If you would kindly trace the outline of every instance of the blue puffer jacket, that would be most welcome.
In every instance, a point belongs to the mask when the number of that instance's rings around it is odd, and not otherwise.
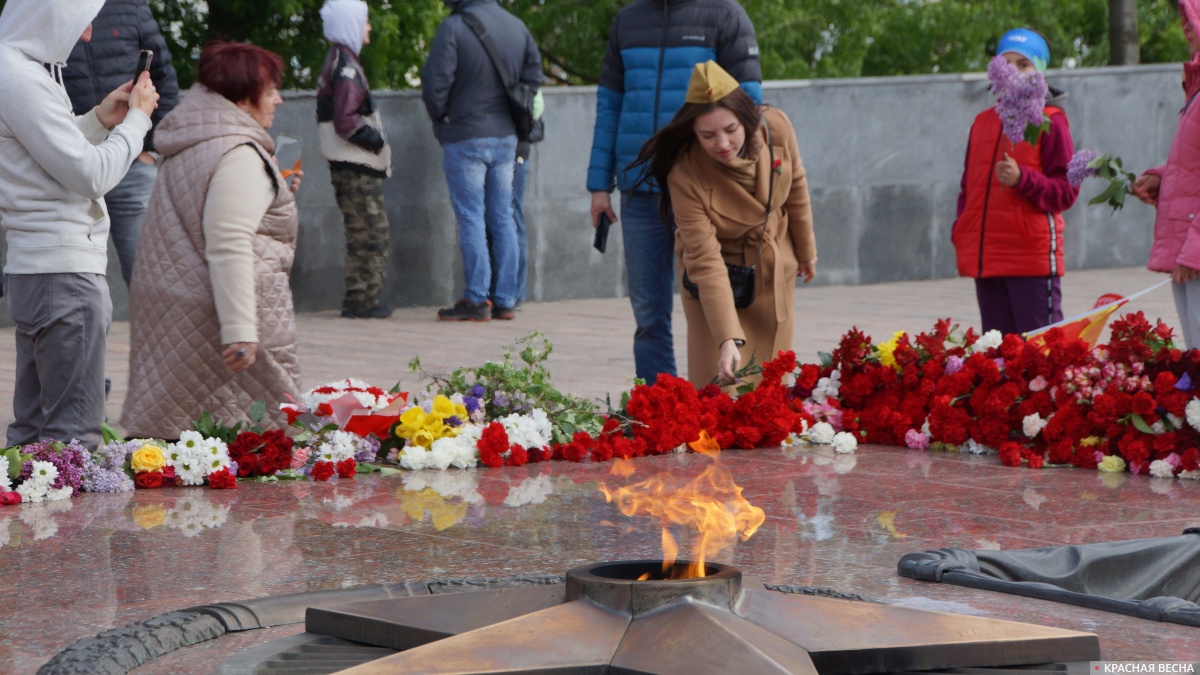
[[[630,168],[642,146],[658,128],[668,123],[682,106],[694,65],[712,59],[738,80],[753,99],[762,103],[762,75],[754,29],[745,11],[735,0],[637,0],[619,12],[612,24],[598,90],[596,124],[587,181],[589,192],[630,190],[638,177]]]

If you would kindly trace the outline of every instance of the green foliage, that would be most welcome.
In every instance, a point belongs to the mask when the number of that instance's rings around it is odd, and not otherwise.
[[[534,332],[505,347],[502,363],[488,362],[480,366],[459,368],[447,376],[425,372],[421,367],[419,358],[413,358],[408,367],[430,381],[425,391],[448,396],[458,393],[467,397],[477,385],[482,387],[487,419],[498,419],[514,413],[525,414],[536,408],[544,409],[552,424],[555,443],[569,442],[576,431],[586,431],[593,435],[599,433],[604,421],[596,406],[586,400],[565,394],[553,387],[550,373],[545,364],[553,351],[553,345],[539,332]]]
[[[250,431],[260,434],[264,431],[260,424],[265,415],[265,402],[257,401],[252,404],[249,415],[253,423],[252,425],[245,425],[240,421],[231,426],[224,424],[222,420],[216,418],[208,411],[203,411],[199,419],[193,422],[193,429],[206,438],[215,438],[228,444],[232,443],[239,433],[246,431]]]
[[[1088,163],[1088,168],[1096,170],[1096,177],[1109,181],[1108,187],[1098,195],[1089,201],[1089,205],[1108,203],[1115,212],[1123,207],[1127,195],[1132,193],[1132,183],[1138,178],[1135,174],[1124,170],[1121,158],[1106,154],[1100,156]]]
[[[1052,66],[1104,66],[1109,60],[1107,0],[774,0],[740,0],[756,27],[765,79],[869,76],[982,71],[1000,36],[1011,27],[1029,26],[1046,36],[1053,55]],[[184,87],[194,82],[196,62],[203,44],[217,37],[251,41],[284,56],[288,66],[283,87],[313,89],[327,48],[318,12],[323,0],[148,0],[161,25]],[[611,20],[630,0],[498,0],[525,22],[542,50],[545,71],[551,84],[595,84],[600,74]],[[419,72],[439,23],[446,13],[442,0],[369,0],[373,42],[363,49],[362,60],[374,89],[419,87]],[[1142,63],[1180,62],[1188,56],[1175,0],[1141,0],[1137,3]]]

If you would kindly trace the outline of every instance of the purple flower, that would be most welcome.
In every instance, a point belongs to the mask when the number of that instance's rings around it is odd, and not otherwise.
[[[463,421],[456,415],[452,415],[445,420],[447,425],[451,427],[458,427],[463,425]]]
[[[468,396],[464,398],[464,406],[470,415],[478,411],[482,404],[479,397]]]
[[[1098,169],[1088,167],[1089,163],[1101,156],[1098,152],[1088,149],[1082,149],[1077,151],[1068,164],[1067,173],[1067,178],[1071,185],[1077,187],[1081,186],[1085,179],[1090,177],[1094,177],[1098,175]]]
[[[1044,110],[1048,87],[1043,73],[1039,72],[1024,75],[1017,73],[1015,66],[1005,63],[1009,69],[1002,68],[996,61],[1002,57],[996,57],[989,66],[989,77],[992,81],[992,89],[999,97],[996,106],[996,110],[1003,123],[1003,132],[1014,144],[1024,141],[1026,127],[1031,126],[1041,126],[1045,120]]]
[[[509,398],[501,391],[496,391],[493,397],[492,405],[502,408],[506,408],[509,406],[510,402]]]
[[[84,469],[82,480],[82,490],[88,492],[129,492],[135,489],[133,481],[124,471],[107,469],[95,464],[92,464]]]
[[[355,461],[359,463],[376,461],[380,445],[380,441],[373,437],[364,437],[356,439],[356,451],[354,457]]]
[[[993,92],[999,94],[1010,88],[1015,82],[1019,75],[1019,72],[1015,66],[1009,63],[1002,55],[998,55],[991,60],[988,65],[987,72],[988,78],[991,84],[991,88]]]
[[[44,461],[52,463],[58,470],[58,476],[50,488],[59,489],[67,485],[79,491],[82,486],[84,468],[93,462],[88,452],[78,441],[73,439],[68,445],[53,441],[42,441],[25,447],[23,452],[33,456],[23,464],[21,476],[22,480],[28,480],[33,470],[32,461]]]
[[[963,358],[956,356],[951,356],[947,358],[944,369],[946,375],[952,375],[960,371],[963,366]]]
[[[1192,388],[1192,381],[1188,373],[1184,373],[1177,383],[1175,388],[1182,391],[1190,391]]]
[[[476,383],[470,390],[469,395],[477,399],[481,399],[485,396],[486,392],[485,388],[480,384]]]

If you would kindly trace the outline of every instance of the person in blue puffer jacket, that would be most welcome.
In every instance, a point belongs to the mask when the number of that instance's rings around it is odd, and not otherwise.
[[[611,26],[597,94],[597,115],[587,181],[593,227],[603,212],[616,223],[610,195],[614,187],[621,190],[622,231],[628,289],[637,327],[634,338],[634,353],[637,377],[652,385],[660,373],[676,374],[671,319],[673,304],[674,262],[672,227],[659,217],[658,193],[643,186],[634,190],[638,171],[630,169],[644,144],[660,127],[668,123],[683,104],[694,65],[713,60],[734,77],[757,104],[762,102],[762,75],[754,29],[746,12],[735,0],[636,0],[618,13]]]

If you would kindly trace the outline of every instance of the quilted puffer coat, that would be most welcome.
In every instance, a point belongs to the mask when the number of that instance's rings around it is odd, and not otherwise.
[[[1170,273],[1178,265],[1200,269],[1200,186],[1200,102],[1196,99],[1200,90],[1200,53],[1184,66],[1187,100],[1166,163],[1145,173],[1161,177],[1154,233],[1154,238],[1149,257],[1148,268],[1153,271]],[[1186,0],[1179,5],[1194,26],[1200,26],[1200,1]]]
[[[129,390],[120,423],[131,437],[176,438],[205,410],[228,424],[248,419],[248,410],[255,401],[265,401],[273,424],[286,425],[278,404],[300,393],[293,301],[288,280],[295,253],[298,218],[294,199],[273,161],[274,141],[260,124],[223,97],[196,84],[176,109],[159,125],[155,143],[164,156],[137,250],[139,264],[135,268],[130,291],[131,337]],[[256,363],[244,372],[231,373],[223,362],[219,323],[205,251],[203,216],[208,186],[223,156],[236,147],[248,144],[258,151],[275,182],[276,194],[254,237],[258,347]]]

